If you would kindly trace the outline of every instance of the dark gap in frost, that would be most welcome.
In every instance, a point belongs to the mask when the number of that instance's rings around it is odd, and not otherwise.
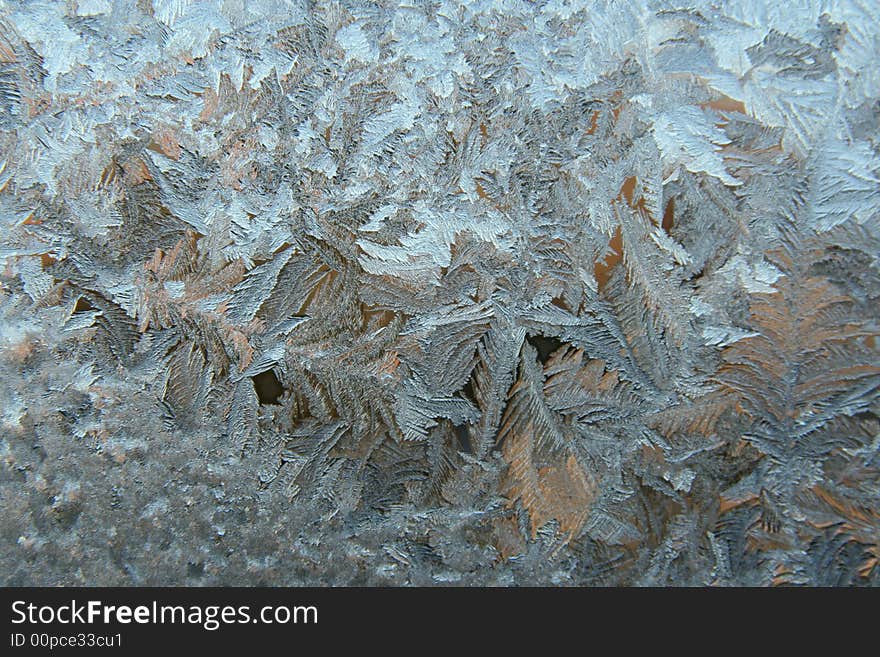
[[[563,342],[557,338],[540,335],[527,335],[527,341],[538,351],[538,358],[542,366],[546,364],[551,354],[563,346]]]
[[[467,424],[453,425],[454,432],[458,440],[460,451],[464,452],[468,454],[473,454],[473,448],[471,442]]]
[[[74,312],[83,312],[88,311],[93,309],[92,305],[84,296],[79,296],[75,304]]]
[[[474,454],[467,423],[459,425],[453,425],[453,429],[458,441],[460,450],[469,454]],[[459,394],[469,401],[475,406],[478,406],[474,389],[474,385],[475,367],[469,377],[459,392]]]
[[[671,234],[671,230],[674,225],[675,201],[674,197],[669,199],[663,214],[662,223],[662,228],[667,234]]]
[[[283,387],[272,369],[251,377],[254,385],[255,391],[259,399],[259,403],[264,405],[273,404],[279,404],[279,399],[283,392]]]
[[[465,398],[476,406],[477,405],[476,398],[473,386],[473,379],[474,375],[472,371],[471,375],[460,391],[463,397]]]

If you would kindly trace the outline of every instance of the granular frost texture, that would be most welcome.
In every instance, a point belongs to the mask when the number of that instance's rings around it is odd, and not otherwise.
[[[880,230],[880,5],[873,0],[699,2],[633,1],[313,2],[290,0],[0,0],[0,580],[7,585],[875,585],[880,583],[880,455],[878,321]]]

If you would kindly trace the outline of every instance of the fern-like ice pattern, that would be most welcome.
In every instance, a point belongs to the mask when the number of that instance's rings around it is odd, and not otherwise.
[[[0,263],[2,561],[6,583],[211,583],[749,585],[877,585],[880,580],[880,457],[878,315],[880,288],[880,6],[872,0],[700,2],[622,1],[344,2],[192,0],[0,1]]]

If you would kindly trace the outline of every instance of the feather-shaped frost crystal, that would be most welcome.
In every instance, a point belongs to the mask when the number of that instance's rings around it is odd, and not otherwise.
[[[878,309],[880,290],[880,9],[875,2],[624,2],[328,3],[208,0],[0,1],[0,340],[1,557],[3,584],[356,584],[877,585],[880,580],[880,505]]]

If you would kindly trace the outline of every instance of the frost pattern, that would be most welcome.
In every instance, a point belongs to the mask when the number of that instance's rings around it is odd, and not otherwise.
[[[880,580],[880,510],[877,319],[880,230],[880,6],[868,0],[707,2],[623,1],[332,2],[193,0],[1,1],[0,6],[0,180],[2,288],[3,557],[10,583],[183,583],[196,576],[215,583],[876,585]],[[71,559],[84,548],[97,555],[88,567]]]

